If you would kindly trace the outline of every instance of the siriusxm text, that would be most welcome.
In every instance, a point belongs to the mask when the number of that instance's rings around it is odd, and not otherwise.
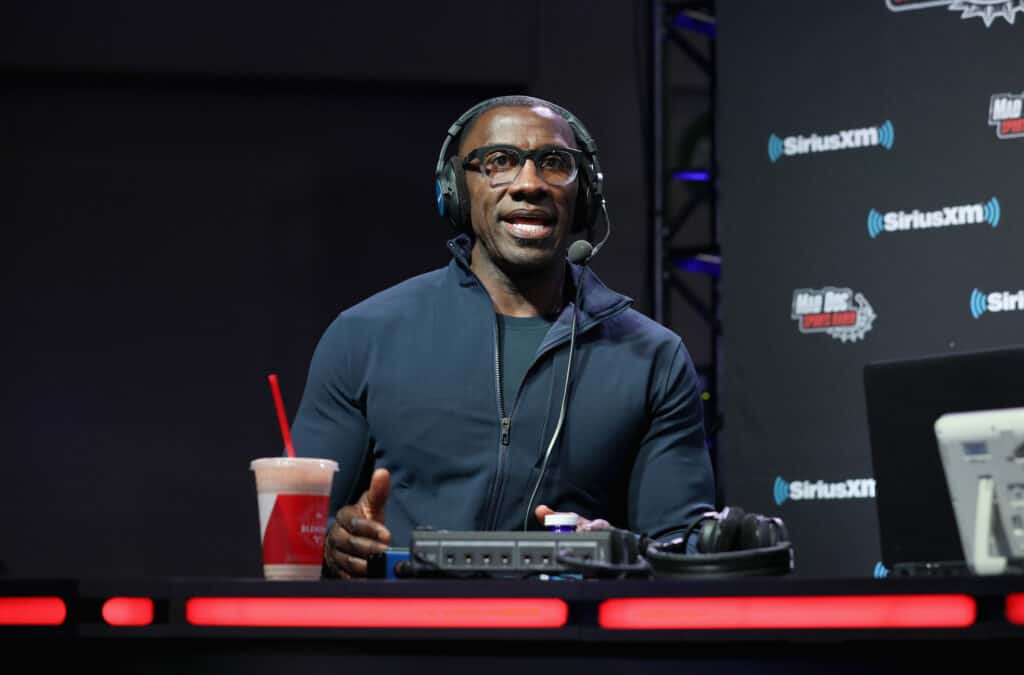
[[[783,141],[784,154],[788,156],[871,146],[880,145],[879,132],[878,127],[865,127],[865,128],[840,131],[834,134],[824,135],[813,134],[809,136],[798,135],[786,137]]]
[[[883,217],[885,231],[891,232],[982,223],[986,220],[984,210],[984,205],[979,203],[968,205],[949,207],[944,207],[940,210],[923,212],[919,210],[886,212]]]
[[[827,483],[821,480],[815,481],[800,480],[789,482],[789,499],[795,500],[875,498],[875,481],[872,477],[868,479],[850,479],[840,482]]]

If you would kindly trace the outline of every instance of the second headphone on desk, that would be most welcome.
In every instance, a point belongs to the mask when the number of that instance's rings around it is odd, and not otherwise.
[[[719,512],[710,512],[702,517],[689,528],[696,538],[697,554],[687,554],[686,548],[690,533],[670,542],[649,544],[645,556],[656,576],[689,576],[696,575],[729,576],[779,575],[789,573],[793,567],[793,552],[786,527],[780,518],[745,512],[741,507],[730,506]]]

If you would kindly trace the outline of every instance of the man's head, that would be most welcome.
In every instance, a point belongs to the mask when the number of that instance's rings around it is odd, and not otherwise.
[[[474,263],[490,263],[513,274],[560,264],[565,255],[574,221],[583,160],[570,124],[558,113],[542,103],[521,105],[502,105],[486,109],[471,121],[460,136],[458,156],[464,163],[469,218],[476,239],[473,251]],[[575,163],[570,181],[560,184],[568,177],[566,161]],[[532,153],[538,149],[550,152]]]

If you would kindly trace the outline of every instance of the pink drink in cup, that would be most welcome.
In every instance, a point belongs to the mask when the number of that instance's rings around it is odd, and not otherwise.
[[[320,580],[325,537],[329,516],[329,501],[334,473],[338,470],[338,464],[332,460],[313,458],[272,457],[253,460],[249,468],[255,472],[265,579]]]

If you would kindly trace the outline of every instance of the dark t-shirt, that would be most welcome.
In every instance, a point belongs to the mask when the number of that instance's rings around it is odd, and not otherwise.
[[[527,370],[534,360],[537,350],[555,319],[543,316],[535,317],[513,317],[497,314],[501,365],[502,393],[504,401],[505,414],[510,416],[515,400],[515,396]]]

